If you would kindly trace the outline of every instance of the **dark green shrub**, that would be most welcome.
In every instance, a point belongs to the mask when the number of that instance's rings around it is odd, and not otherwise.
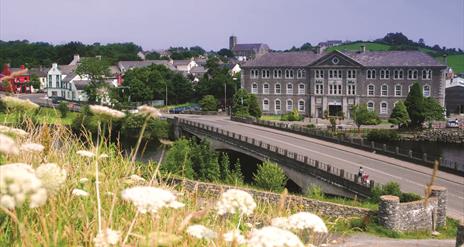
[[[378,141],[376,142],[385,141],[395,141],[400,140],[400,137],[396,130],[380,129],[372,129],[374,130],[370,130],[366,136],[366,138],[370,141]]]
[[[263,189],[268,190],[275,192],[280,192],[284,190],[286,182],[287,182],[287,178],[282,168],[277,164],[269,161],[265,161],[265,162],[258,166],[258,170],[253,176],[254,181],[256,186]]]
[[[412,193],[408,192],[406,193],[402,193],[400,197],[400,201],[403,202],[409,202],[421,200],[422,198],[421,196],[415,193]]]
[[[60,113],[62,118],[66,118],[69,111],[69,110],[68,106],[66,102],[60,102],[57,108],[58,109]]]
[[[407,202],[419,200],[422,198],[418,195],[414,193],[405,193],[401,192],[400,185],[396,182],[388,182],[387,184],[383,185],[376,185],[372,190],[372,195],[370,199],[371,202],[377,203],[380,201],[380,197],[383,195],[390,195],[397,196],[400,198],[400,202]]]
[[[216,98],[212,95],[207,95],[203,97],[199,102],[202,109],[202,111],[217,111],[218,107],[218,102]]]
[[[304,119],[304,117],[300,115],[298,111],[295,108],[293,111],[286,113],[288,114],[283,114],[281,117],[281,121],[300,121]]]
[[[311,129],[317,127],[313,124],[311,123],[307,125],[308,126],[306,127]]]

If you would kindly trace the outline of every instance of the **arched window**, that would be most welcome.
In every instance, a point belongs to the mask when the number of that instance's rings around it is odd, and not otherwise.
[[[286,93],[290,95],[293,94],[293,84],[292,83],[288,83],[287,86],[287,92]]]
[[[367,109],[372,112],[373,110],[374,112],[374,102],[370,101],[367,103]]]
[[[258,78],[259,76],[259,70],[255,69],[253,69],[250,71],[251,73],[250,77],[253,78]]]
[[[306,71],[303,69],[298,69],[297,72],[297,77],[298,79],[305,78]]]
[[[264,83],[263,86],[263,94],[269,94],[269,84],[268,83]]]
[[[256,83],[252,83],[251,93],[253,94],[257,94],[258,92],[258,84]]]
[[[305,84],[301,83],[298,85],[298,94],[300,95],[304,95],[305,93]]]
[[[263,98],[263,104],[262,109],[263,107],[263,111],[269,111],[269,101],[266,97],[264,100]]]
[[[275,87],[275,92],[274,90],[275,94],[281,94],[281,84],[280,83],[276,83],[274,87]]]
[[[375,79],[376,77],[376,73],[375,69],[370,69],[368,70],[367,71],[367,79]]]
[[[388,96],[388,85],[384,84],[381,86],[381,96]]]
[[[275,102],[274,106],[275,104],[275,110],[276,112],[280,112],[281,110],[281,101],[278,99],[276,99]]]
[[[291,69],[286,69],[285,72],[285,78],[289,79],[293,79],[294,77],[294,71]]]
[[[373,84],[369,84],[368,86],[367,95],[370,96],[374,96],[375,94],[375,88]]]
[[[403,74],[403,70],[399,69],[395,69],[397,70],[394,70],[394,79],[403,79],[404,75]]]
[[[418,71],[415,69],[411,69],[409,70],[408,71],[408,79],[417,79],[418,77]]]
[[[387,114],[388,112],[388,106],[387,102],[381,102],[380,107],[380,114]]]
[[[423,96],[426,97],[430,97],[431,93],[431,87],[428,85],[424,85],[423,88]]]
[[[305,111],[305,101],[301,99],[298,101],[298,111],[303,112]]]
[[[402,86],[398,84],[396,85],[395,86],[395,96],[402,96]]]
[[[273,72],[274,73],[273,77],[276,78],[281,78],[282,76],[282,70],[280,69],[274,69]]]
[[[270,70],[268,69],[263,69],[262,72],[262,78],[270,78]]]
[[[432,70],[430,69],[426,69],[422,70],[422,79],[427,80],[433,79],[432,78]]]
[[[293,109],[293,101],[290,99],[288,99],[287,102],[287,111],[292,111]]]

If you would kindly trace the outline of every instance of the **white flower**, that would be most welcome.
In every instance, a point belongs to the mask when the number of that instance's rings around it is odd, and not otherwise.
[[[43,151],[44,150],[44,146],[40,144],[34,143],[26,143],[21,145],[20,149],[27,152],[35,152],[39,153]]]
[[[153,118],[155,119],[161,117],[162,115],[159,110],[153,107],[145,105],[142,105],[137,108],[139,113]]]
[[[98,233],[94,240],[93,240],[96,247],[104,247],[112,245],[116,245],[119,241],[120,237],[120,233],[119,231],[115,231],[109,228],[108,228],[103,232]]]
[[[179,206],[172,203],[176,202],[176,196],[171,192],[167,190],[159,188],[147,186],[134,186],[136,187],[129,188],[122,191],[121,195],[124,200],[131,201],[140,213],[146,213],[148,212],[153,213],[157,213],[160,208],[166,207]]]
[[[19,154],[19,150],[14,140],[6,135],[0,134],[0,153],[7,154],[11,154],[15,155]]]
[[[271,226],[267,226],[260,229],[252,230],[250,239],[247,242],[248,246],[253,247],[302,247],[304,246],[300,239],[294,234],[290,231]]]
[[[13,134],[19,136],[25,136],[29,134],[25,131],[21,129],[13,128],[6,126],[0,125],[0,133],[11,134]]]
[[[43,185],[47,190],[50,194],[55,194],[62,186],[66,180],[67,175],[66,170],[60,168],[57,164],[53,163],[46,163],[48,164],[43,164],[39,166],[36,170],[36,176],[41,180]]]
[[[101,159],[107,158],[110,156],[106,154],[102,154],[98,157]]]
[[[84,184],[88,182],[89,180],[90,179],[83,177],[85,178],[81,178],[79,181],[79,183]]]
[[[85,197],[89,196],[89,193],[83,190],[77,189],[73,189],[72,191],[72,195],[79,197]]]
[[[39,107],[40,106],[32,102],[28,99],[24,100],[25,99],[20,99],[16,97],[6,96],[2,96],[1,100],[11,112],[11,110],[26,111],[33,110]]]
[[[142,182],[146,181],[144,178],[135,174],[134,174],[129,177],[130,179],[131,180],[135,182]]]
[[[85,150],[78,150],[80,151],[75,152],[79,155],[83,157],[91,158],[95,156],[95,154],[93,152]]]
[[[227,213],[235,214],[237,212],[241,214],[250,215],[252,214],[254,209],[256,208],[256,204],[254,200],[250,194],[244,191],[236,189],[229,189],[221,195],[221,199],[217,202],[216,207],[218,215],[223,215]]]
[[[104,118],[115,119],[119,119],[125,117],[125,113],[121,112],[122,111],[115,110],[105,106],[97,105],[90,105],[89,107],[91,112],[96,115],[98,115]]]
[[[176,209],[182,208],[186,205],[185,204],[177,201],[173,201],[171,202],[167,205],[167,206],[171,208]]]
[[[34,170],[30,165],[21,163],[16,163],[14,164],[8,164],[0,166],[0,202],[2,206],[11,209],[21,206],[24,202],[29,201],[29,207],[33,208],[41,206],[47,201],[47,191],[43,186],[41,181],[35,174]]]
[[[192,225],[187,228],[186,231],[190,236],[200,239],[211,239],[216,238],[216,233],[210,229],[202,225],[196,224],[198,225]]]
[[[236,241],[237,244],[241,245],[246,243],[246,241],[245,237],[241,234],[239,230],[233,230],[231,231],[226,232],[228,233],[223,234],[224,240],[227,242],[231,242]]]
[[[290,229],[289,226],[288,218],[284,217],[276,217],[271,220],[271,226],[277,227],[282,229],[286,229],[286,230]]]
[[[325,233],[329,232],[325,224],[322,219],[318,216],[314,214],[307,212],[300,212],[290,216],[288,219],[289,226],[293,229],[297,229],[301,230],[305,229],[309,229],[315,232],[320,233]]]

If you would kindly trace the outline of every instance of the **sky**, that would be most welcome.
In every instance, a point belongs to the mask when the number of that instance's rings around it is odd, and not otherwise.
[[[273,49],[279,50],[301,45],[306,42],[313,44],[323,41],[335,39],[346,40],[371,40],[383,37],[387,32],[402,32],[415,42],[422,37],[428,45],[437,45],[464,49],[464,0],[299,0],[119,0],[0,0],[0,40],[16,40],[43,41],[55,44],[63,44],[73,40],[89,44],[95,43],[132,42],[142,46],[144,50],[169,48],[171,46],[188,46],[199,45],[208,50],[217,50],[228,46],[228,38],[232,33],[238,37],[238,43],[266,43]]]

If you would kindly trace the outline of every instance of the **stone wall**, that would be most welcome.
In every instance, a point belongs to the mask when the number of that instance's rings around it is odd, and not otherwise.
[[[374,211],[367,209],[320,201],[293,195],[287,195],[284,206],[291,208],[295,208],[301,211],[307,211],[331,217],[363,217],[376,214]],[[215,184],[175,178],[170,178],[167,182],[168,184],[177,185],[181,185],[186,190],[190,192],[197,192],[205,193],[209,195],[219,197],[222,192],[235,187],[226,185]],[[239,188],[250,193],[257,202],[266,203],[277,205],[281,204],[281,194],[256,190],[247,188]]]
[[[381,201],[379,205],[378,219],[380,224],[389,229],[399,231],[408,231],[427,230],[431,231],[446,224],[446,213],[447,193],[446,188],[438,186],[432,186],[432,193],[429,199],[405,203],[400,203],[399,198],[396,196],[386,195],[381,197]]]
[[[457,229],[456,245],[454,246],[459,247],[463,247],[464,245],[464,221],[460,221],[458,226]]]
[[[458,129],[447,128],[445,129],[430,129],[422,131],[416,135],[415,134],[414,140],[419,141],[444,142],[442,143],[464,143],[464,130],[457,128]]]

